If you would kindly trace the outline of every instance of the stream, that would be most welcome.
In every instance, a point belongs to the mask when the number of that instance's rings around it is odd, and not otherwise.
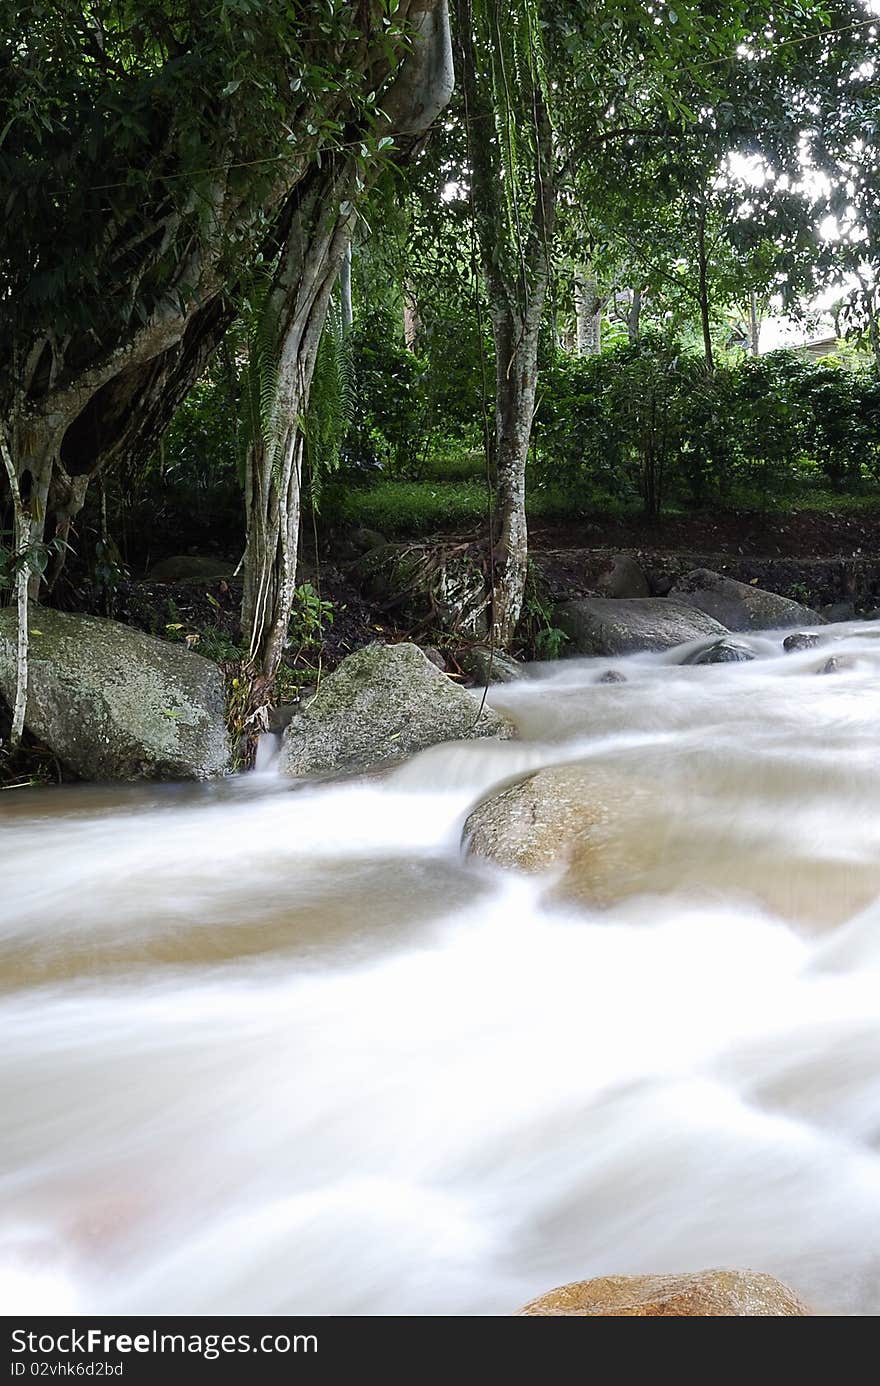
[[[683,668],[680,651],[614,660],[626,683],[599,684],[611,661],[574,659],[531,668],[523,681],[490,689],[489,702],[516,722],[519,741],[436,746],[380,777],[317,784],[283,781],[269,769],[208,786],[71,787],[0,794],[0,1297],[5,1313],[505,1315],[554,1285],[598,1275],[739,1266],[777,1274],[822,1314],[880,1315],[880,622],[825,627],[820,648],[786,655],[779,632],[739,637],[758,657],[749,663]],[[462,824],[478,798],[531,769],[572,760],[642,785],[640,816],[622,820],[601,905],[559,895],[556,873],[528,877],[461,854]],[[840,670],[819,674],[832,652]]]

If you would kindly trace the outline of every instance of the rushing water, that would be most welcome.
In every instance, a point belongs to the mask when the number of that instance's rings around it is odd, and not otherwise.
[[[566,661],[489,695],[519,725],[519,743],[436,747],[381,778],[313,786],[257,774],[210,788],[72,789],[0,796],[0,1027],[0,1290],[5,1311],[205,1313],[507,1314],[536,1293],[567,1280],[607,1273],[749,1266],[778,1274],[824,1313],[878,1315],[880,1303],[880,623],[827,628],[821,649],[785,656],[779,635],[753,636],[754,663],[681,668],[681,652],[616,661],[627,683],[597,684],[609,661]],[[638,788],[639,814],[622,814],[602,907],[560,901],[555,878],[528,878],[462,858],[459,839],[468,808],[491,787],[535,766],[582,759]],[[832,649],[846,668],[819,676]]]

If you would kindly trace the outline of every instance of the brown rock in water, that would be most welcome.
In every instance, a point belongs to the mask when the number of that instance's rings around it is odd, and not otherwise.
[[[654,823],[663,820],[665,797],[643,782],[583,762],[546,768],[482,800],[465,822],[464,837],[469,854],[487,859],[502,867],[538,872],[556,867],[564,870],[554,889],[558,896],[604,905],[644,888],[662,861],[664,842]]]
[[[554,1289],[532,1301],[517,1313],[523,1316],[811,1316],[811,1311],[782,1283],[770,1275],[751,1271],[708,1270],[680,1275],[609,1276],[573,1283]]]

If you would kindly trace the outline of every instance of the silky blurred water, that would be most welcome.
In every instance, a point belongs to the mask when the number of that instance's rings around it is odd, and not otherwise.
[[[825,628],[820,649],[783,655],[780,634],[752,636],[753,663],[683,668],[681,651],[616,661],[626,683],[598,684],[610,661],[573,660],[532,669],[525,682],[492,689],[489,700],[518,723],[520,741],[435,747],[381,778],[322,785],[281,782],[269,770],[208,788],[67,789],[0,796],[0,1293],[5,1312],[139,1313],[508,1314],[533,1295],[567,1280],[602,1274],[748,1266],[779,1275],[824,1314],[880,1313],[880,623]],[[525,877],[462,856],[461,827],[476,799],[532,769],[577,759],[639,791],[640,815],[621,815],[620,871],[601,906],[559,895],[557,876]],[[819,674],[832,651],[844,668]]]

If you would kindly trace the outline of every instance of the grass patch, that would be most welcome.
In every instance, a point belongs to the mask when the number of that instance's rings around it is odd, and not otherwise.
[[[327,496],[323,510],[346,524],[377,530],[386,535],[414,535],[462,525],[471,526],[482,524],[486,518],[487,497],[485,485],[477,481],[446,482],[442,483],[382,480],[368,489],[336,490],[332,496]]]
[[[327,490],[322,506],[323,515],[346,525],[376,530],[389,537],[412,536],[464,527],[477,529],[486,523],[488,501],[486,484],[482,474],[476,478],[453,481],[410,481],[383,479],[368,487],[339,484]],[[589,514],[601,514],[623,518],[638,513],[639,504],[630,497],[621,498],[602,493],[582,491],[575,494],[560,486],[542,485],[533,489],[527,498],[527,512],[533,519],[566,520]]]
[[[432,482],[460,482],[470,480],[484,482],[486,474],[486,463],[483,451],[477,448],[432,455],[426,461],[424,465],[425,480]]]

